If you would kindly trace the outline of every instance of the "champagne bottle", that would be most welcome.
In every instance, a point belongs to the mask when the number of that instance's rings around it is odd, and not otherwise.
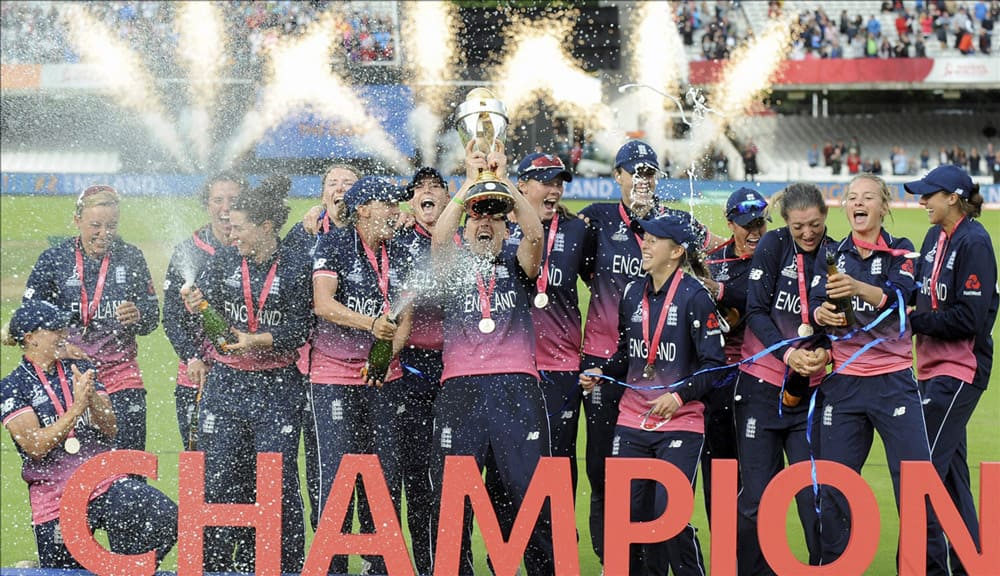
[[[828,301],[836,306],[836,313],[844,313],[846,320],[846,325],[851,326],[855,324],[855,318],[852,299],[851,297],[843,297],[841,298],[829,298]],[[828,277],[832,275],[840,273],[836,265],[834,253],[827,251],[826,258]]]
[[[227,322],[215,309],[211,307],[207,301],[203,300],[198,304],[197,309],[201,315],[202,323],[205,335],[208,339],[219,352],[224,354],[228,353],[227,345],[236,341],[235,336],[233,335]]]
[[[794,407],[800,404],[803,396],[807,395],[809,391],[810,379],[795,372],[791,372],[786,379],[782,399],[782,403],[788,407]]]
[[[363,379],[368,380],[370,376],[373,383],[380,385],[384,382],[388,372],[389,366],[393,357],[393,340],[384,340],[376,338],[371,346],[366,364],[361,373]],[[395,324],[395,319],[391,313],[388,317],[389,322]]]

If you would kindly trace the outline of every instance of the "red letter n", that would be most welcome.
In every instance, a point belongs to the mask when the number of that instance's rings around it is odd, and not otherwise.
[[[933,465],[929,462],[913,461],[903,461],[901,469],[900,505],[900,575],[907,576],[925,574],[927,512],[925,503],[928,499],[948,539],[969,575],[995,574],[1000,564],[1000,462],[982,462],[980,473],[980,553]]]
[[[179,456],[179,495],[178,574],[201,574],[204,549],[204,528],[218,526],[255,527],[256,559],[255,574],[264,575],[281,575],[281,544],[282,458],[280,453],[257,453],[257,501],[253,503],[206,503],[204,485],[205,471],[204,454],[200,452],[182,452]]]

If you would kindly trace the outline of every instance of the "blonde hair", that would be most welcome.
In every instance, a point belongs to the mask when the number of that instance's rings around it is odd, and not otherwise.
[[[92,207],[103,206],[112,206],[117,207],[121,201],[118,193],[113,187],[106,185],[95,185],[89,187],[82,191],[77,200],[75,215],[80,216],[84,209]]]
[[[868,173],[860,173],[853,177],[849,182],[846,190],[849,191],[856,181],[867,180],[872,182],[877,185],[881,196],[882,202],[888,216],[894,220],[891,209],[892,194],[885,180],[876,175]],[[846,205],[846,193],[843,201],[841,201],[841,205]]]

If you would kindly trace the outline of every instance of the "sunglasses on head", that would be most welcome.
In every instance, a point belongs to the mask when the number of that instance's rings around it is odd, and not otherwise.
[[[547,169],[556,168],[563,170],[565,169],[565,165],[559,157],[550,154],[546,154],[534,159],[531,163],[523,172],[523,174],[528,174],[534,171],[547,170]]]
[[[767,206],[766,202],[759,200],[746,200],[734,206],[726,213],[731,217],[744,214],[763,211]]]

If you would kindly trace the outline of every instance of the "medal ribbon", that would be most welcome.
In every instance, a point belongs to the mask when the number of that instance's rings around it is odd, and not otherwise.
[[[80,248],[80,241],[78,237],[76,244],[75,256],[76,260],[76,272],[79,278],[80,282],[81,295],[80,299],[81,305],[80,310],[81,320],[84,327],[88,326],[92,317],[96,315],[97,309],[102,296],[106,280],[107,273],[110,261],[110,250],[106,252],[102,260],[93,298],[92,302],[86,290],[86,285],[84,273],[84,261],[83,254]]]
[[[881,234],[879,236],[876,244],[873,244],[864,240],[853,234],[852,235],[852,240],[855,246],[875,252],[884,252],[896,257],[909,255],[911,251],[903,249],[895,249],[888,246]]]
[[[201,238],[200,239],[199,232],[201,231],[196,231],[192,236],[194,244],[200,249],[210,255],[215,255],[216,249]]]
[[[628,229],[631,231],[631,219],[628,215],[623,204],[619,203],[619,212],[620,216]],[[635,236],[637,243],[641,250],[643,243],[642,239],[639,234],[638,234],[633,231],[633,235]]]
[[[381,245],[380,262],[376,258],[374,251],[369,247],[359,235],[359,239],[364,249],[366,256],[376,275],[378,283],[379,290],[383,297],[382,315],[390,312],[389,295],[389,262],[384,241]]]
[[[56,366],[57,371],[64,398],[67,403],[65,407],[59,400],[47,377],[37,364],[30,360],[27,361],[31,364],[44,389],[51,401],[58,416],[61,417],[73,403],[73,399],[68,380],[61,362],[57,361]],[[75,435],[72,427],[66,437],[71,437]]]
[[[937,310],[938,306],[937,286],[941,268],[944,261],[944,253],[949,243],[949,234],[942,228],[936,245],[935,254],[931,278],[930,277],[931,287],[930,294],[932,310]],[[956,229],[961,222],[961,218],[956,224],[952,232]]]
[[[254,308],[250,277],[247,259],[244,257],[241,264],[244,298],[248,311],[247,324],[250,333],[256,333],[259,325],[258,313],[263,311],[268,296],[276,275],[276,270],[280,258],[275,260],[272,264],[266,277],[262,288],[256,314]]]
[[[321,215],[321,227],[324,234],[329,233],[331,225],[331,219],[328,211],[324,209]]]
[[[418,234],[427,238],[431,238],[431,233],[423,226],[419,223],[414,223],[414,231],[418,233]]]
[[[708,265],[725,263],[735,261],[749,260],[752,256],[752,253],[741,256],[709,260],[705,260],[704,264]],[[724,255],[724,249],[728,246],[734,243],[734,239],[732,237],[708,253],[710,255],[722,250]]]
[[[543,254],[543,263],[541,272],[536,281],[537,294],[544,294],[547,288],[549,273],[549,264],[551,257],[551,252],[555,242],[557,234],[558,222],[558,213],[555,213],[551,221],[545,251]]]
[[[804,256],[800,253],[796,253],[797,275],[798,289],[800,300],[800,315],[802,325],[809,324],[808,301],[808,292],[806,286],[804,266]]]
[[[494,270],[491,276],[488,288],[486,287],[481,274],[477,272],[476,276],[482,319],[491,319],[491,300],[495,289],[496,277],[495,264]]]
[[[669,288],[658,318],[654,332],[650,338],[649,331],[650,308],[647,290],[643,292],[642,308],[643,312],[642,319],[642,334],[647,346],[647,358],[646,363],[649,368],[655,364],[657,344],[660,340],[663,328],[668,312],[677,289],[684,274],[679,268],[674,273],[674,277]]]

